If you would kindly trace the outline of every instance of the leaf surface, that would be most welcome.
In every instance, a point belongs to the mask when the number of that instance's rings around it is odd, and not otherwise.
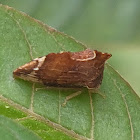
[[[32,134],[34,133],[28,130],[27,132],[27,128],[25,128],[22,126],[16,123],[10,119],[6,118],[8,117],[0,116],[0,135],[2,139],[7,140],[13,140],[18,139],[23,140],[27,139],[25,140],[40,140],[40,138],[34,134]]]
[[[1,110],[0,114],[16,120],[17,123],[20,123],[38,135],[43,139],[71,139],[76,138],[80,139],[109,140],[137,140],[140,136],[140,123],[139,119],[140,113],[140,100],[127,82],[123,79],[120,76],[112,67],[107,64],[105,67],[103,82],[101,86],[100,90],[105,96],[105,100],[100,94],[90,94],[87,89],[82,89],[82,94],[68,101],[65,107],[61,106],[67,96],[77,91],[77,89],[65,90],[63,89],[53,88],[38,90],[35,89],[42,86],[35,83],[35,88],[31,82],[18,79],[14,79],[12,72],[18,67],[28,62],[33,58],[40,57],[52,52],[69,51],[80,51],[85,49],[86,47],[72,38],[49,27],[25,14],[8,7],[0,5],[0,71],[1,75],[0,78],[0,92]],[[13,112],[7,113],[8,109],[4,106],[10,106],[10,110],[12,108]],[[16,116],[14,112],[18,112]]]

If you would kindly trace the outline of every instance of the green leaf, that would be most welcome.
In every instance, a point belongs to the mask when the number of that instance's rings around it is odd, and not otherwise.
[[[105,0],[101,2],[97,0],[54,0],[11,0],[13,1],[7,0],[1,0],[0,2],[3,4],[8,5],[26,13],[33,17],[42,21],[47,24],[73,36],[90,45],[91,48],[95,49],[99,49],[106,52],[111,52],[113,55],[112,59],[109,59],[109,61],[113,67],[117,70],[128,80],[131,85],[140,96],[140,85],[139,87],[140,79],[140,75],[139,73],[140,69],[140,65],[138,65],[140,58],[139,51],[140,53],[140,42],[139,35],[140,33],[138,29],[140,24],[139,18],[140,14],[139,1],[137,0],[129,1],[123,0],[119,1],[113,0]]]
[[[13,1],[7,0],[1,0],[1,3],[14,7],[19,10],[23,11],[31,16],[44,22],[60,30],[72,35],[85,42],[89,43],[93,45],[97,44],[99,45],[95,47],[99,47],[102,42],[102,46],[110,44],[110,48],[117,44],[122,45],[120,44],[124,43],[128,45],[131,42],[134,48],[134,41],[139,42],[139,34],[140,34],[138,30],[140,21],[138,17],[140,16],[139,1],[137,0],[130,1],[120,0],[122,1],[110,0],[112,1],[106,0],[100,2],[97,0],[58,0],[43,0],[45,1],[39,0],[11,0]]]
[[[8,133],[7,130],[8,129],[9,130],[15,128],[13,132],[17,134],[15,135],[24,136],[25,133],[21,134],[20,135],[19,128],[22,132],[21,128],[23,128],[23,127],[20,128],[18,123],[19,123],[29,129],[26,129],[24,128],[23,131],[28,133],[26,134],[26,138],[23,138],[24,139],[30,138],[31,139],[27,134],[30,134],[31,132],[30,130],[34,131],[34,133],[35,133],[43,139],[45,140],[48,139],[56,139],[54,138],[63,139],[72,140],[72,138],[71,138],[62,132],[56,130],[50,126],[49,127],[46,123],[46,119],[42,119],[41,121],[38,119],[36,119],[40,117],[39,116],[35,117],[36,114],[30,114],[28,110],[22,107],[22,109],[21,110],[21,106],[20,106],[1,96],[0,99],[0,116],[2,115],[8,117],[8,118],[12,118],[14,121],[13,123],[12,121],[5,118],[5,121],[3,117],[1,118],[0,119],[0,130],[2,126],[3,130],[0,131],[0,136],[7,132],[9,135],[7,135],[5,139],[11,140],[13,138],[8,138],[11,134]],[[8,128],[6,129],[4,129],[6,127]],[[4,123],[7,122],[7,124]],[[4,124],[5,126],[5,127],[3,126]],[[34,138],[33,135],[32,137]]]
[[[140,48],[135,49],[135,48],[130,49],[124,48],[123,49],[123,45],[122,47],[121,45],[122,49],[117,49],[113,50],[113,55],[112,59],[109,60],[109,63],[123,75],[135,90],[140,97],[140,85],[139,87],[140,79],[140,65],[138,65],[139,63],[140,58],[139,51],[140,53]]]
[[[6,118],[8,117],[0,116],[0,137],[5,140],[13,140],[18,139],[23,140],[27,139],[25,140],[39,140],[41,139],[32,132],[20,125],[10,119]]]
[[[85,46],[68,36],[55,30],[28,16],[9,7],[0,5],[0,74],[0,114],[8,117],[25,126],[43,139],[69,139],[78,138],[76,139],[115,140],[138,140],[140,136],[140,123],[139,119],[140,113],[140,100],[127,82],[120,77],[120,76],[111,66],[107,65],[105,67],[103,82],[101,86],[100,90],[105,96],[105,100],[100,94],[90,94],[87,89],[82,89],[82,94],[68,101],[65,107],[61,106],[66,96],[77,91],[77,89],[66,90],[55,88],[50,89],[34,90],[38,87],[42,87],[41,85],[35,84],[35,88],[32,83],[22,80],[13,78],[13,70],[22,65],[28,62],[33,58],[45,55],[52,52],[69,51],[77,51],[84,50]]]

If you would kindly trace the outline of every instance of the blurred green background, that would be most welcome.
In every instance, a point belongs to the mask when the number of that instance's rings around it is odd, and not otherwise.
[[[60,31],[72,36],[85,44],[90,48],[97,49],[101,51],[110,53],[113,55],[109,62],[131,85],[136,92],[140,95],[140,0],[79,0],[0,0],[0,4],[7,5],[24,12],[33,17],[55,28]]]

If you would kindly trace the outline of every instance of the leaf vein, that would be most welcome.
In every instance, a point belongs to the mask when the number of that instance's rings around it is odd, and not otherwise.
[[[90,101],[91,115],[91,120],[92,118],[91,123],[91,140],[94,140],[94,121],[93,108],[94,110],[93,106],[92,95],[90,94],[93,94],[89,91],[88,90],[89,94]]]
[[[89,139],[83,136],[78,134],[71,130],[69,130],[61,125],[53,122],[48,119],[43,117],[44,116],[40,116],[40,115],[33,112],[31,110],[24,107],[16,103],[11,100],[6,98],[1,95],[0,96],[0,100],[1,100],[14,107],[17,109],[18,109],[26,113],[30,116],[32,116],[38,120],[43,122],[48,125],[54,128],[55,129],[57,129],[62,132],[66,134],[67,135],[71,136],[77,139],[83,140],[87,140]]]
[[[118,86],[117,87],[116,81],[113,80],[115,85],[118,89],[122,97],[125,104],[126,110],[128,115],[129,123],[130,121],[131,134],[131,140],[134,140],[134,132],[133,128],[132,121],[130,113],[127,102],[126,103],[125,95],[123,95],[123,94]]]
[[[122,93],[115,80],[112,79],[114,78],[112,78],[110,73],[106,72],[110,75],[112,82],[113,80],[114,84],[119,91],[120,94],[124,102],[128,116],[129,121],[130,125],[131,133],[131,140],[134,140],[134,131],[132,123],[132,121],[130,113],[127,102],[125,98],[125,95]]]
[[[7,12],[7,13],[16,24],[18,26],[22,33],[25,39],[25,40],[27,43],[29,50],[29,52],[31,60],[33,60],[32,48],[31,43],[30,45],[28,38],[27,40],[27,36],[25,32],[18,21],[10,14]]]

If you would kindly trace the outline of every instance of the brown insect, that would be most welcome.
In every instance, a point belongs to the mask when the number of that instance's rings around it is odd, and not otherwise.
[[[51,53],[45,56],[38,58],[37,58],[26,64],[18,68],[13,72],[14,76],[19,77],[19,78],[31,81],[36,82],[42,83],[47,86],[60,87],[86,87],[89,89],[98,89],[101,84],[103,78],[103,74],[105,61],[111,57],[111,54],[105,53],[100,52],[96,50],[92,51],[91,49],[86,49],[86,50],[79,52],[69,52],[55,53]]]
[[[94,88],[98,88],[100,85],[102,81],[105,61],[111,57],[111,54],[99,52],[95,50],[93,51],[89,49],[84,50],[86,51],[76,52],[69,52],[55,53],[51,53],[43,57],[37,58],[26,64],[18,68],[13,72],[14,76],[27,80],[35,82],[43,83],[43,84],[48,86],[69,87],[81,87]]]

